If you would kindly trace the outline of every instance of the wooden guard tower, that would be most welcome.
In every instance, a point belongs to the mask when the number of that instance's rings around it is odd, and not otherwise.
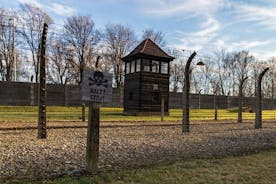
[[[146,39],[138,45],[130,54],[121,59],[125,62],[125,70],[124,93],[124,114],[131,115],[156,115],[160,114],[161,108],[161,99],[164,98],[164,107],[165,115],[168,115],[169,87],[169,79],[170,63],[175,57],[170,56],[151,40],[150,39]]]

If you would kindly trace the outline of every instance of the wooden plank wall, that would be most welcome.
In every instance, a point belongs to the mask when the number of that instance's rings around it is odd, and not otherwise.
[[[125,76],[125,79],[126,83],[125,83],[128,87],[126,88],[125,86],[124,91],[124,106],[126,110],[138,110],[140,109],[140,105],[139,101],[141,97],[139,91],[140,93],[140,87],[141,89],[140,82],[140,73],[133,73]],[[134,100],[129,100],[130,93],[132,93],[132,99]]]
[[[152,111],[160,112],[161,108],[161,98],[164,97],[165,99],[165,112],[168,112],[168,105],[169,87],[168,82],[169,84],[169,79],[167,75],[158,74],[154,73],[146,72],[142,72],[141,75],[141,83],[143,84],[141,87],[141,108],[139,108],[143,111]],[[158,102],[153,102],[152,100],[153,96],[152,98],[153,93],[160,93],[160,96]],[[153,90],[153,84],[158,84],[158,88],[157,91]]]

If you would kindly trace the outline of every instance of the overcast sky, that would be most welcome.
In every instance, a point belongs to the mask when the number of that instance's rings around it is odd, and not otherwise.
[[[243,50],[248,50],[256,56],[261,59],[272,56],[276,56],[276,0],[178,0],[0,0],[0,7],[8,9],[15,9],[19,8],[19,4],[25,2],[33,4],[39,7],[52,16],[56,24],[62,24],[65,18],[72,15],[91,15],[97,28],[102,29],[106,23],[120,23],[129,26],[134,29],[136,33],[141,35],[142,30],[146,28],[151,28],[162,31],[165,35],[166,40],[169,47],[175,47],[179,49],[195,50],[203,54],[209,54],[218,49],[224,48],[230,51],[234,50],[238,51]]]

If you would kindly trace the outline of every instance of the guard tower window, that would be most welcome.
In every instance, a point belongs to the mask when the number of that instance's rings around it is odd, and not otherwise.
[[[136,72],[139,72],[141,69],[141,60],[139,59],[137,60],[136,61]]]
[[[157,61],[153,60],[152,63],[152,72],[159,73],[159,61]]]
[[[127,62],[126,65],[126,71],[125,69],[126,74],[129,74],[130,72],[130,62]]]
[[[135,60],[131,61],[131,73],[134,73],[135,71]]]
[[[150,70],[151,60],[143,60],[143,71],[149,72]]]
[[[159,85],[156,83],[154,83],[153,86],[153,90],[155,90],[155,91],[159,89]]]
[[[168,63],[166,62],[161,62],[161,73],[164,74],[168,74]]]

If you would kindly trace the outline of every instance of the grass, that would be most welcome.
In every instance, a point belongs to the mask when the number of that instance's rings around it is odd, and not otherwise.
[[[37,119],[38,108],[35,106],[0,106],[0,121],[36,121]],[[52,106],[48,106],[47,109],[47,119],[51,121],[67,121],[79,121],[81,117],[81,107],[68,107]],[[138,116],[140,117],[132,116],[127,116],[123,115],[123,108],[110,108],[102,107],[101,110],[101,120],[104,121],[160,121],[160,116]],[[214,109],[191,109],[190,114],[190,120],[214,120]],[[220,109],[218,111],[218,120],[230,120],[237,119],[237,111]],[[163,119],[166,121],[180,121],[182,118],[182,109],[170,109],[170,116],[167,116]],[[276,119],[276,110],[264,110],[263,113],[263,119]],[[243,112],[243,119],[248,120],[253,120],[255,117],[255,113]],[[88,108],[86,108],[86,118],[88,113]]]
[[[88,184],[92,183],[97,184],[140,184],[168,184],[172,183],[177,184],[222,184],[238,183],[239,184],[276,184],[276,149],[268,151],[266,151],[256,154],[244,156],[231,157],[212,159],[197,159],[185,161],[181,161],[174,163],[164,163],[162,164],[149,166],[142,169],[135,169],[112,172],[103,172],[98,175],[91,177],[81,177],[79,178],[65,177],[53,180],[36,181],[26,181],[20,180],[7,183],[27,184],[31,183],[58,184]]]

